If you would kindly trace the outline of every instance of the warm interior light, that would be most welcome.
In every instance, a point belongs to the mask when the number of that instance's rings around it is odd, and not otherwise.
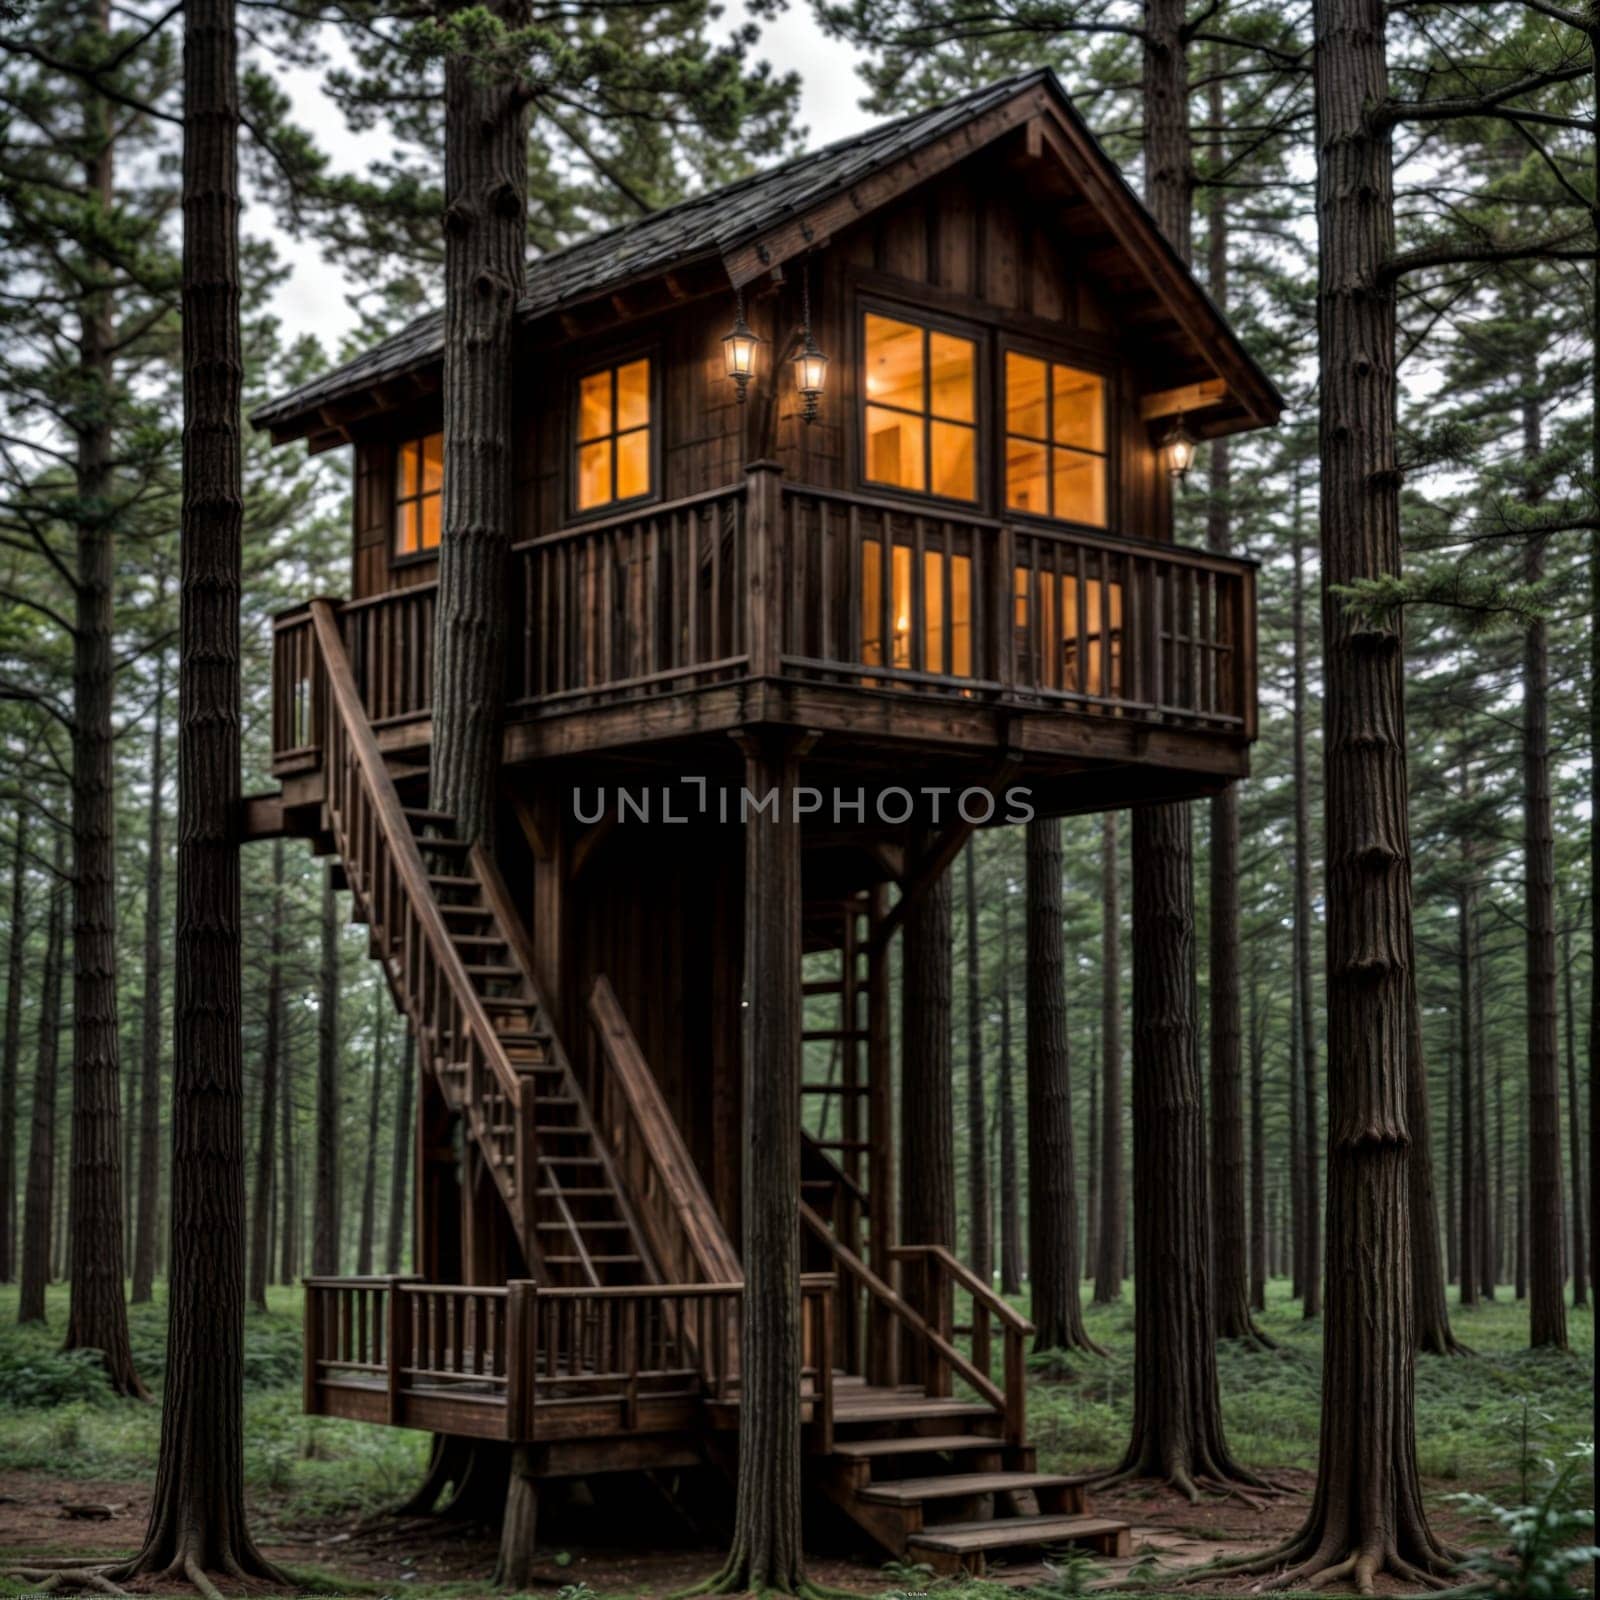
[[[803,420],[810,424],[818,418],[820,398],[825,388],[828,360],[817,346],[809,328],[805,328],[800,347],[792,358],[796,387],[804,402],[802,413]]]
[[[741,402],[746,399],[746,392],[755,370],[756,348],[760,341],[744,320],[742,295],[737,304],[735,323],[722,340],[726,373],[737,385],[738,397]]]
[[[1194,461],[1196,442],[1186,429],[1180,416],[1163,441],[1162,446],[1169,476],[1177,482],[1184,478]]]

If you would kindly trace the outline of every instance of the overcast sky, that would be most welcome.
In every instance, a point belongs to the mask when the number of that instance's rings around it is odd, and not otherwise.
[[[801,0],[765,29],[758,52],[781,70],[797,70],[802,77],[801,120],[807,146],[817,146],[851,134],[876,120],[858,108],[863,86],[855,70],[856,52],[822,35],[805,0]],[[314,241],[289,239],[260,209],[246,223],[273,238],[291,273],[274,298],[288,336],[312,332],[332,354],[356,321],[347,300],[348,287],[338,269],[323,262]],[[383,133],[353,134],[322,92],[322,72],[296,71],[282,77],[282,85],[292,100],[294,119],[309,129],[342,169],[354,170],[387,153],[391,142]],[[724,33],[743,23],[748,13],[735,4],[722,24]],[[330,54],[338,60],[337,40],[330,38]]]

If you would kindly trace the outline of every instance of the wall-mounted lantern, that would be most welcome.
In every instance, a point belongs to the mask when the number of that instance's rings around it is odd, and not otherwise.
[[[809,295],[809,262],[802,271],[803,307],[802,327],[795,339],[798,346],[792,358],[796,387],[803,401],[802,418],[808,424],[815,423],[819,414],[819,402],[825,388],[828,360],[817,345],[813,336]]]
[[[1162,449],[1168,474],[1176,482],[1181,483],[1194,461],[1196,441],[1185,429],[1181,414],[1162,442]]]
[[[738,400],[742,403],[747,400],[747,391],[755,370],[756,349],[762,339],[749,328],[745,320],[742,291],[737,295],[735,323],[722,340],[724,352],[726,373],[736,383]]]

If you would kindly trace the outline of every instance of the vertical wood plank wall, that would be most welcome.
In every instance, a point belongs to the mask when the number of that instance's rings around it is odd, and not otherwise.
[[[761,438],[764,409],[759,384],[743,407],[723,374],[720,339],[732,317],[732,295],[701,297],[608,334],[525,350],[519,358],[518,539],[554,531],[571,520],[569,422],[576,375],[606,360],[649,351],[659,365],[657,399],[661,493],[667,500],[737,482],[747,454],[770,449],[791,479],[847,491],[856,486],[855,310],[858,292],[935,307],[1049,342],[1053,336],[1110,357],[1118,370],[1114,531],[1151,539],[1170,538],[1170,496],[1136,403],[1137,389],[1164,386],[1163,374],[1141,370],[1138,348],[1120,346],[1108,300],[1083,260],[1084,251],[1052,223],[1038,221],[1013,170],[998,153],[983,153],[835,237],[812,264],[813,321],[818,341],[832,361],[820,422],[803,426],[789,373],[777,374],[771,439]],[[436,562],[392,563],[393,441],[439,427],[438,399],[367,424],[355,446],[352,594],[358,598],[434,579]],[[801,313],[801,266],[789,263],[782,284],[751,297],[750,321],[773,341],[762,350],[767,378]],[[988,393],[987,455],[999,450],[999,396]]]

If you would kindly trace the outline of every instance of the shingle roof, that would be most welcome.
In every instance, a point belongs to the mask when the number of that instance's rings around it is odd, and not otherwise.
[[[1204,304],[1207,318],[1276,414],[1277,392],[1160,231],[1113,162],[1103,155],[1051,69],[1037,68],[978,89],[930,110],[912,113],[530,261],[517,316],[526,322],[698,259],[727,255],[832,197],[850,192],[861,180],[1043,84],[1099,159],[1123,201],[1138,217],[1148,242],[1186,281],[1185,289]],[[255,410],[250,420],[258,427],[284,428],[332,401],[380,381],[422,369],[439,358],[443,342],[441,313],[435,312],[419,318],[355,358]]]
[[[1021,89],[1050,77],[1049,69],[1037,69],[982,88],[931,110],[908,115],[531,260],[518,315],[525,320],[549,313],[574,300],[668,268],[691,258],[728,250],[874,170],[1011,98]],[[423,366],[442,351],[442,316],[432,311],[356,357],[256,409],[250,420],[258,427],[273,426],[358,387]]]

